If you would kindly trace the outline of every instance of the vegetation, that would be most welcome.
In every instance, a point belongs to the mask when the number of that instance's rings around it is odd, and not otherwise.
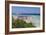
[[[25,28],[34,27],[36,26],[32,25],[31,21],[30,23],[26,23],[25,21],[18,19],[14,21],[13,16],[12,18],[12,28]]]

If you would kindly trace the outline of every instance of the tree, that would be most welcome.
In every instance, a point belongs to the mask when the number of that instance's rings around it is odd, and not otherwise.
[[[12,28],[15,28],[15,24],[13,16],[12,17]]]

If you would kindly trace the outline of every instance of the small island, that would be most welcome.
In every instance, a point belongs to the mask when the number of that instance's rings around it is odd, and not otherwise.
[[[12,28],[30,28],[35,27],[32,22],[27,21],[29,22],[24,21],[24,18],[26,21],[27,17],[25,18],[26,17],[23,18],[22,16],[18,16],[20,17],[15,19],[12,15]]]

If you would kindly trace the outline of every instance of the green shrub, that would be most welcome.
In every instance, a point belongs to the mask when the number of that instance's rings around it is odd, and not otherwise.
[[[14,20],[12,16],[12,28],[25,28],[34,27],[36,26],[32,25],[31,21],[30,23],[27,23],[23,20],[18,19],[14,21]]]

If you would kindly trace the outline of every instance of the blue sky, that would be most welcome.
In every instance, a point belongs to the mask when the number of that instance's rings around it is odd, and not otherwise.
[[[27,13],[38,14],[40,13],[40,8],[38,7],[22,7],[16,6],[12,6],[12,13]]]

